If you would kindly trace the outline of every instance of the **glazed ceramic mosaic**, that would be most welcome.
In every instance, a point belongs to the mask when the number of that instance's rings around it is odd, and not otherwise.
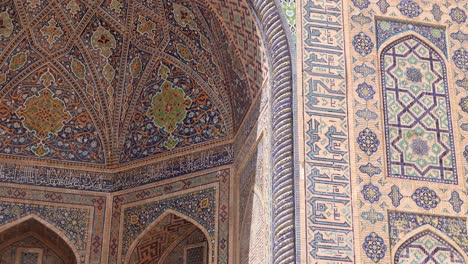
[[[468,3],[464,0],[427,1],[423,0],[128,0],[6,0],[0,2],[0,263],[67,263],[88,264],[107,263],[280,264],[303,263],[329,264],[446,263],[468,263]]]
[[[412,0],[352,0],[348,1],[304,1],[302,53],[304,58],[303,68],[305,155],[305,210],[303,214],[306,245],[302,257],[309,262],[320,263],[467,263],[466,238],[467,160],[465,156],[467,111],[465,106],[467,69],[466,64],[468,7],[465,1],[446,1],[442,3]]]

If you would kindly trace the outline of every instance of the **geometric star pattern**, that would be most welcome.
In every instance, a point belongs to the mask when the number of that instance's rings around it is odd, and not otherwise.
[[[402,264],[431,263],[434,264],[445,264],[466,263],[459,252],[442,239],[431,232],[425,231],[413,237],[400,246],[395,255],[395,263]]]
[[[457,184],[457,177],[453,147],[453,138],[446,75],[446,67],[442,58],[439,54],[419,39],[413,36],[408,36],[393,42],[384,49],[381,56],[382,77],[387,149],[388,175],[394,177]]]

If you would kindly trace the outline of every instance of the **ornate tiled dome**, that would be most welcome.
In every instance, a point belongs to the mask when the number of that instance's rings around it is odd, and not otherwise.
[[[254,28],[243,25],[253,33],[247,37],[225,28],[237,26],[223,20],[221,2],[206,3],[202,1],[96,1],[70,0],[60,1],[33,0],[27,1],[6,1],[0,4],[0,156],[9,159],[33,158],[38,161],[76,163],[109,168],[204,145],[231,139],[254,98],[258,90],[261,75],[258,36]]]

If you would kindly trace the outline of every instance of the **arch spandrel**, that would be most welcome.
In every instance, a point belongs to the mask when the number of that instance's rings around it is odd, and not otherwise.
[[[79,252],[74,244],[69,240],[67,238],[64,233],[51,224],[36,215],[32,214],[0,227],[0,252],[7,250],[10,247],[26,239],[31,238],[38,241],[40,246],[42,244],[43,248],[37,248],[37,245],[29,250],[53,250],[55,254],[57,254],[64,263],[71,264],[80,263],[81,256],[87,255],[85,252]],[[23,245],[18,249],[23,249],[24,252],[28,252],[28,245]],[[17,255],[22,251],[17,250],[9,253]],[[40,257],[43,254],[39,254]]]
[[[222,114],[208,95],[193,78],[188,77],[185,72],[175,65],[165,60],[160,60],[155,66],[148,79],[138,100],[141,105],[135,110],[124,145],[124,150],[121,156],[122,163],[168,151],[180,147],[187,147],[191,145],[199,145],[207,141],[222,139],[227,136],[226,122]],[[140,145],[139,142],[146,142],[146,145]]]
[[[64,77],[55,67],[48,65],[34,71],[5,94],[2,100],[3,117],[2,128],[2,144],[0,152],[4,155],[12,155],[22,157],[31,157],[61,161],[97,164],[105,164],[105,158],[102,141],[94,122],[78,94],[67,82]]]
[[[410,237],[402,243],[396,249],[393,260],[395,264],[414,263],[429,263],[440,264],[444,263],[449,264],[460,263],[465,264],[467,259],[466,254],[454,247],[455,243],[444,240],[447,239],[441,237],[431,230],[430,229],[424,230]]]
[[[179,213],[169,210],[152,223],[133,243],[126,258],[126,262],[131,263],[147,263],[149,260],[159,264],[165,257],[171,253],[170,251],[185,238],[197,230],[201,231],[204,235],[210,249],[213,245],[210,237],[204,228],[203,228],[195,221]],[[210,251],[208,252],[210,256],[206,259],[212,259],[214,252]]]

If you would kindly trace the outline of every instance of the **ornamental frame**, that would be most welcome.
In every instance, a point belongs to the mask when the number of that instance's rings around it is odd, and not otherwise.
[[[410,39],[415,39],[423,46],[428,49],[433,51],[440,59],[443,69],[442,75],[445,93],[445,99],[447,106],[448,129],[450,136],[450,146],[452,165],[454,176],[454,181],[441,180],[440,183],[456,184],[463,183],[463,180],[459,181],[457,172],[458,170],[456,159],[456,155],[455,132],[453,129],[453,110],[450,103],[451,96],[449,92],[450,88],[450,74],[449,67],[447,67],[447,54],[433,45],[433,43],[423,36],[413,31],[408,31],[391,37],[382,42],[377,52],[378,62],[377,73],[380,92],[378,93],[380,98],[379,99],[385,112],[381,117],[382,124],[387,128],[388,118],[388,104],[384,87],[384,83],[385,73],[383,67],[384,64],[383,57],[386,52],[397,45]],[[389,129],[385,129],[384,137],[383,138],[385,141],[383,145],[385,146],[384,157],[384,169],[387,173],[387,177],[413,180],[430,181],[437,181],[420,177],[411,178],[400,175],[393,175],[390,171],[390,156]]]

